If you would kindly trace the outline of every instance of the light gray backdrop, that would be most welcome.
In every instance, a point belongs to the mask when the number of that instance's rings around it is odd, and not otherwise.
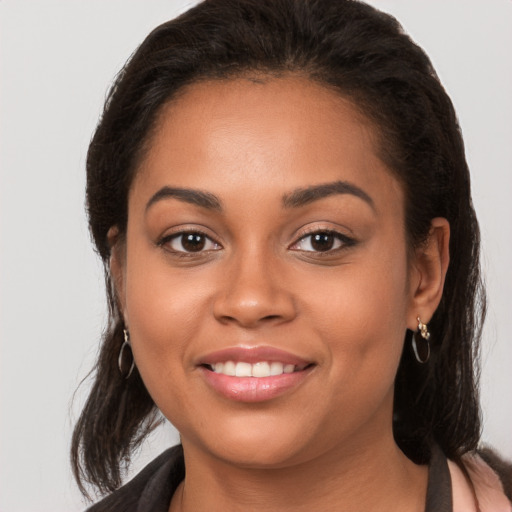
[[[165,0],[0,0],[0,228],[1,232],[0,263],[0,512],[73,512],[84,508],[70,475],[68,453],[71,429],[87,389],[85,384],[71,407],[73,392],[92,364],[105,315],[102,275],[89,241],[84,212],[84,160],[89,140],[100,112],[108,85],[125,60],[153,27],[185,10],[192,2]],[[512,2],[508,0],[444,0],[374,0],[370,3],[397,16],[411,35],[423,46],[431,57],[458,110],[473,176],[474,200],[483,230],[484,266],[491,301],[483,347],[482,393],[484,417],[484,438],[512,459],[512,349],[511,328],[512,306],[512,62]],[[175,432],[168,426],[160,430],[142,452],[135,470],[177,438]]]

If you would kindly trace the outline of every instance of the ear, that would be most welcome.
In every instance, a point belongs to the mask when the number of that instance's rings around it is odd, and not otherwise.
[[[120,311],[124,318],[126,324],[125,307],[125,265],[126,261],[125,244],[120,234],[117,226],[112,226],[107,233],[107,238],[110,248],[110,259],[109,264],[110,270],[110,274],[117,304]]]
[[[410,279],[411,291],[411,299],[406,326],[413,331],[417,330],[418,324],[417,318],[420,317],[423,323],[428,323],[431,319],[439,304],[442,297],[445,279],[449,263],[449,249],[450,229],[449,222],[444,218],[434,218],[431,222],[431,227],[426,241],[414,251],[413,260],[411,264],[411,275]]]

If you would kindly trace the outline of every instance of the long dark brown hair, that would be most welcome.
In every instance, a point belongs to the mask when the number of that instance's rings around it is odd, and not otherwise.
[[[394,18],[355,0],[206,0],[181,16],[154,29],[116,77],[89,149],[87,161],[87,205],[90,227],[96,248],[104,263],[110,314],[93,374],[94,382],[72,438],[72,466],[83,493],[87,482],[105,494],[117,488],[132,453],[158,421],[158,412],[137,371],[127,380],[119,373],[117,359],[123,340],[123,319],[118,308],[109,272],[110,245],[106,234],[114,225],[122,238],[127,227],[127,195],[159,112],[185,85],[200,80],[228,79],[256,72],[272,76],[297,73],[334,90],[351,101],[377,126],[380,136],[380,156],[403,185],[406,199],[406,233],[411,249],[425,241],[433,217],[446,217],[451,226],[450,259],[442,300],[430,323],[432,355],[428,365],[418,366],[410,349],[408,332],[395,384],[394,431],[396,441],[409,458],[417,462],[429,461],[431,442],[436,442],[448,457],[455,459],[476,447],[480,434],[478,395],[478,345],[485,308],[485,299],[479,271],[479,231],[471,199],[469,174],[461,135],[454,109],[427,56],[405,33]]]

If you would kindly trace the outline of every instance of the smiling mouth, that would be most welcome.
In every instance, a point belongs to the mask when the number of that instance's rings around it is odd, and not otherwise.
[[[311,366],[311,364],[297,365],[284,363],[277,361],[260,361],[255,363],[251,363],[242,361],[237,362],[229,360],[224,362],[218,362],[214,364],[208,364],[202,365],[207,369],[217,374],[236,377],[249,377],[262,378],[278,376],[284,374],[290,374],[302,371]]]
[[[278,397],[292,392],[308,381],[313,369],[317,364],[294,354],[271,346],[246,347],[242,346],[235,346],[201,356],[196,362],[197,367],[208,386],[219,395],[234,401],[249,403],[268,401]]]

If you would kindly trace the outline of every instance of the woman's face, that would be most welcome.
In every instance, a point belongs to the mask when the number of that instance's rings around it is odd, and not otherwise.
[[[417,313],[415,299],[418,277],[414,264],[408,260],[404,229],[404,201],[401,186],[377,156],[373,128],[350,103],[336,93],[304,79],[293,77],[279,79],[216,81],[193,84],[163,110],[148,151],[131,188],[125,252],[114,257],[113,268],[138,370],[158,407],[179,430],[186,450],[249,467],[286,466],[324,454],[357,449],[391,438],[393,386],[407,327],[415,329]]]

